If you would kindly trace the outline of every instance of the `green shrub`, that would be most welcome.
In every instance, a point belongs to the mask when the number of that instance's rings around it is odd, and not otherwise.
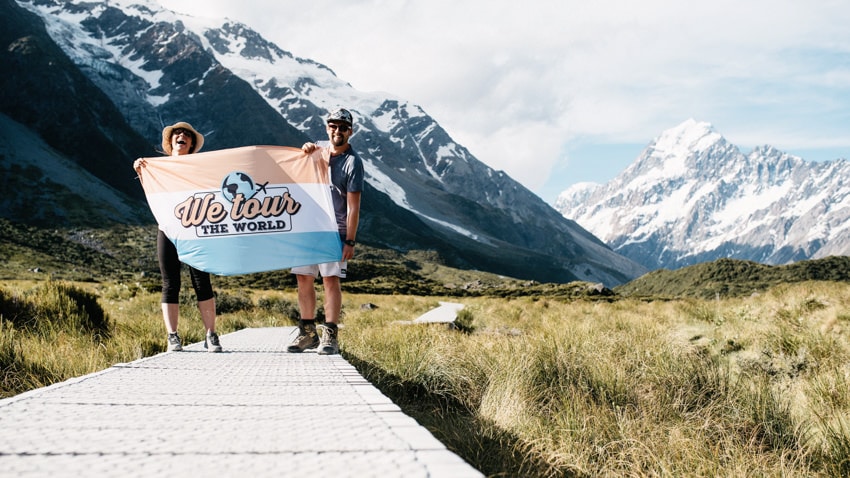
[[[473,324],[474,320],[473,313],[467,308],[465,308],[460,310],[457,314],[454,324],[455,328],[465,333],[473,333],[475,329]]]
[[[254,306],[253,301],[249,295],[243,292],[239,292],[234,294],[230,294],[226,292],[218,292],[216,295],[216,312],[219,314],[253,310]]]
[[[48,281],[25,295],[31,303],[33,313],[32,320],[27,323],[42,332],[57,330],[98,335],[105,338],[110,336],[110,325],[108,317],[98,302],[95,294],[76,287],[53,281]]]
[[[0,398],[8,397],[22,392],[44,386],[56,380],[55,374],[42,365],[32,362],[25,357],[20,342],[23,333],[17,330],[7,321],[0,319]]]
[[[4,319],[17,327],[23,327],[32,320],[33,313],[30,304],[19,296],[11,293],[3,289],[0,289],[0,318]]]
[[[300,311],[297,303],[278,297],[264,297],[260,299],[259,298],[257,306],[261,309],[272,314],[280,315],[291,320],[296,321],[300,318]]]

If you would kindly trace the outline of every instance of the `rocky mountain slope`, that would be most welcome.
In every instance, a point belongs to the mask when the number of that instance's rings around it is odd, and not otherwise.
[[[136,157],[154,154],[162,126],[180,120],[188,121],[206,135],[205,150],[257,144],[301,145],[306,140],[324,137],[323,117],[329,109],[342,105],[354,111],[357,126],[352,141],[366,162],[367,182],[359,240],[379,248],[434,251],[445,264],[547,282],[565,282],[578,279],[616,285],[643,274],[647,269],[616,253],[591,234],[559,213],[510,177],[479,162],[420,108],[401,99],[356,91],[324,65],[295,56],[270,43],[244,25],[225,20],[212,22],[174,13],[149,0],[73,1],[38,0],[26,1],[0,0],[4,26],[2,63],[5,71],[15,71],[3,80],[0,112],[41,136],[52,147],[122,194],[138,198],[142,195],[130,166]]]

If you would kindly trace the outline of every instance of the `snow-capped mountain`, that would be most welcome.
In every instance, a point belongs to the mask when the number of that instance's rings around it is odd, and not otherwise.
[[[643,274],[646,269],[618,254],[501,171],[495,171],[473,157],[419,107],[398,98],[356,91],[326,66],[296,56],[271,43],[245,25],[227,20],[205,20],[168,11],[152,0],[109,0],[95,1],[19,0],[0,3],[0,10],[23,8],[40,18],[48,35],[92,85],[107,96],[133,135],[148,140],[145,148],[123,148],[124,154],[110,154],[111,166],[97,166],[91,172],[105,182],[118,173],[132,178],[130,150],[141,156],[157,145],[162,126],[180,120],[190,122],[205,135],[205,150],[260,144],[299,145],[305,141],[325,138],[324,117],[330,109],[343,105],[355,114],[355,132],[351,142],[365,161],[367,181],[358,240],[373,245],[401,250],[422,249],[435,251],[447,264],[545,281],[593,280],[613,286]],[[45,136],[46,125],[35,122],[30,116],[42,113],[29,102],[6,97],[2,112]],[[61,151],[88,169],[94,161],[70,144]],[[21,49],[6,50],[13,64],[37,63]],[[97,122],[106,106],[93,112],[94,130],[99,133],[120,121]],[[64,90],[73,95],[85,86],[75,83]],[[86,104],[76,104],[75,109],[88,109]],[[9,88],[20,88],[21,79]]]
[[[559,195],[555,207],[566,217],[571,218],[603,240],[616,251],[650,268],[675,268],[720,258],[738,258],[769,264],[782,264],[798,260],[850,253],[850,163],[844,159],[827,162],[808,162],[765,145],[745,154],[728,142],[709,124],[690,119],[667,131],[650,143],[634,163],[605,185],[577,184]]]

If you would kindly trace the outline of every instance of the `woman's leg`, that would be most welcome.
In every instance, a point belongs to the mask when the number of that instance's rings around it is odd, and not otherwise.
[[[210,274],[190,267],[189,271],[198,302],[198,306],[202,320],[207,332],[215,332],[216,313],[214,293],[211,284]]]
[[[168,333],[173,333],[177,331],[179,316],[179,293],[181,285],[181,276],[180,278],[181,266],[176,249],[172,242],[159,229],[157,237],[157,253],[162,279],[162,309],[165,326]]]

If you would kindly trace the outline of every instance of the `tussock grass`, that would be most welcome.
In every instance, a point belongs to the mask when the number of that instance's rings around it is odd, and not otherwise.
[[[850,349],[847,334],[850,317],[850,284],[834,282],[782,284],[746,297],[647,301],[619,297],[604,301],[558,297],[454,297],[466,305],[456,327],[402,324],[437,306],[442,297],[345,293],[341,352],[369,379],[451,448],[489,476],[847,476],[850,471]],[[9,283],[0,288],[2,395],[6,396],[165,350],[159,295],[138,284],[81,284]],[[221,333],[245,327],[293,325],[297,315],[295,290],[261,291],[242,287],[218,291]],[[181,309],[180,331],[187,341],[202,341],[204,332],[190,290]],[[38,320],[62,325],[36,327],[19,312],[41,310]],[[90,309],[99,317],[96,305],[104,312],[101,319],[72,318]]]
[[[454,448],[487,474],[517,476],[842,476],[848,465],[848,342],[844,331],[850,287],[837,283],[805,283],[773,288],[764,294],[732,299],[693,299],[652,302],[622,299],[609,303],[525,298],[509,300],[465,298],[474,331],[465,335],[440,326],[414,328],[392,324],[397,312],[408,307],[412,316],[421,308],[383,302],[380,296],[367,299],[379,305],[378,310],[348,314],[342,351],[373,381]],[[457,428],[463,422],[471,434],[459,439],[457,431],[443,431],[442,420]],[[485,453],[495,440],[512,450],[489,455]]]

